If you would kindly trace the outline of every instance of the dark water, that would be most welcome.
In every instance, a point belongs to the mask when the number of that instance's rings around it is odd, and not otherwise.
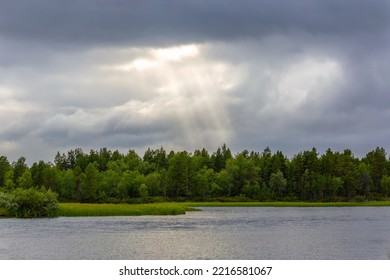
[[[46,219],[0,219],[0,259],[175,259],[334,259],[390,259],[390,207],[359,207],[357,208],[204,208],[198,212],[189,212],[185,215],[175,216],[107,217],[66,218]]]

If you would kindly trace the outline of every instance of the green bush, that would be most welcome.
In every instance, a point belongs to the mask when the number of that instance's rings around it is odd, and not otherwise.
[[[0,192],[0,209],[3,209],[7,212],[2,211],[2,215],[9,215],[9,212],[16,207],[15,206],[15,205],[13,201],[12,202],[12,198],[13,196],[11,194],[7,193]]]
[[[51,217],[56,216],[56,212],[58,208],[57,194],[49,190],[43,189],[45,188],[37,189],[33,188],[25,189],[18,188],[10,193],[0,193],[0,207],[5,208],[8,212],[8,216],[14,216],[22,218],[41,217]]]

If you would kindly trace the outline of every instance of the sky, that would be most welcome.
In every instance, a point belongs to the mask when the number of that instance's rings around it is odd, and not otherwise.
[[[77,148],[85,150],[106,148],[126,152],[133,148],[142,156],[147,147],[193,151],[203,147],[212,152],[225,143],[234,153],[247,149],[261,152],[268,146],[275,152],[279,150],[289,156],[314,147],[321,153],[329,148],[335,151],[351,149],[355,156],[361,157],[378,146],[389,150],[390,127],[390,0],[174,0],[55,0],[1,0],[0,5],[0,154],[13,161],[23,155],[31,163],[39,160],[52,161],[57,151],[64,152]]]

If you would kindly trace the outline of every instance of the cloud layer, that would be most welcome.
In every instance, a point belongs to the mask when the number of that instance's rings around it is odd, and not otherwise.
[[[108,1],[98,0],[66,1],[27,0],[15,1],[6,0],[0,3],[0,152],[13,160],[22,155],[33,161],[41,159],[51,160],[55,152],[80,147],[86,150],[103,147],[125,150],[133,148],[141,152],[150,146],[192,150],[204,147],[212,150],[224,143],[238,151],[245,149],[263,150],[266,146],[284,151],[289,155],[314,146],[325,151],[327,147],[338,150],[351,148],[359,157],[378,145],[388,148],[389,126],[390,83],[386,76],[390,69],[390,5],[388,1],[339,1],[333,0],[301,1],[178,1]]]

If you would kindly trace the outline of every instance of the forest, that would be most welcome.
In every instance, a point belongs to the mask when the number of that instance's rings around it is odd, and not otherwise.
[[[210,154],[206,149],[197,150],[192,153],[185,151],[165,151],[162,147],[158,149],[147,149],[142,157],[133,150],[123,153],[105,148],[98,150],[91,150],[88,154],[79,148],[62,153],[57,152],[53,162],[38,161],[28,167],[25,157],[20,157],[17,161],[10,163],[6,156],[0,156],[0,194],[5,195],[23,190],[37,189],[48,192],[51,198],[55,194],[60,202],[101,203],[134,203],[176,201],[317,201],[326,202],[349,201],[386,200],[390,192],[390,162],[384,149],[379,147],[369,152],[362,158],[355,157],[350,149],[340,152],[329,149],[321,155],[315,148],[299,152],[289,159],[280,151],[272,152],[268,147],[261,152],[245,151],[233,155],[230,149],[225,144]]]

